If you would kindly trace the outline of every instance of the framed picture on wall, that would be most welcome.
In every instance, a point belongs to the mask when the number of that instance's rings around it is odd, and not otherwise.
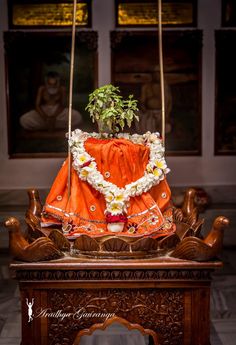
[[[164,70],[166,117],[166,144],[167,154],[172,155],[201,155],[201,59],[202,33],[200,30],[188,31],[163,31]],[[139,123],[134,130],[139,132],[152,131],[157,131],[161,132],[161,100],[160,79],[158,54],[158,38],[157,31],[123,31],[117,32],[113,31],[111,35],[112,57],[112,79],[113,83],[120,87],[121,92],[126,96],[132,93],[139,101],[140,115],[140,119]]]
[[[68,126],[68,107],[70,63],[71,37],[70,33],[58,32],[5,32],[4,38],[5,42],[7,81],[8,125],[9,153],[10,157],[48,157],[65,156],[67,149],[67,141],[65,137]],[[85,110],[89,94],[97,85],[97,33],[92,31],[88,32],[80,31],[76,36],[73,97],[72,128],[81,128],[90,131],[93,127],[88,114]]]
[[[36,29],[55,28],[70,27],[72,26],[73,8],[73,0],[8,0],[8,9],[9,29]],[[77,0],[76,11],[76,25],[82,27],[91,27],[91,0]]]
[[[158,22],[158,4],[157,0],[115,0],[116,26],[121,27],[138,27],[157,26]],[[192,27],[197,26],[197,0],[162,0],[162,25],[168,27]]]
[[[235,115],[236,103],[236,63],[235,65],[236,57],[236,31],[231,30],[216,31],[216,83],[215,130],[215,155],[236,155],[236,119]]]

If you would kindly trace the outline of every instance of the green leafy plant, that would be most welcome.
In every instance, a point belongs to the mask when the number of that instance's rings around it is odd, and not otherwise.
[[[93,122],[97,122],[102,132],[108,129],[114,134],[124,129],[126,123],[130,127],[134,119],[138,120],[139,118],[137,114],[138,109],[137,104],[137,100],[133,99],[133,95],[130,95],[126,101],[120,94],[119,88],[112,85],[108,84],[97,89],[89,95],[89,102],[86,108],[89,112]]]

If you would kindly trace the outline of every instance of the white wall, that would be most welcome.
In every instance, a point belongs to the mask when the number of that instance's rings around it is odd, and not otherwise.
[[[199,0],[198,28],[204,30],[203,49],[202,111],[203,151],[201,157],[168,157],[168,162],[172,172],[169,176],[170,183],[177,186],[186,185],[229,185],[236,184],[236,157],[222,156],[214,157],[214,115],[215,55],[214,30],[220,28],[221,14],[220,10],[221,0]],[[4,69],[4,58],[3,39],[2,32],[7,29],[7,0],[0,0],[0,97],[1,111],[0,115],[1,119],[0,124],[0,190],[9,189],[23,189],[34,186],[38,188],[49,188],[63,160],[50,158],[46,159],[9,159],[7,152],[6,95]],[[98,31],[99,37],[99,86],[110,82],[110,52],[109,31],[114,29],[114,7],[113,0],[94,0],[93,10],[93,29]]]

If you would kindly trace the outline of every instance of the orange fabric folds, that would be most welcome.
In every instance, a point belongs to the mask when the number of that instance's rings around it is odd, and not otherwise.
[[[71,193],[69,201],[68,198],[67,182],[68,174],[68,161],[65,161],[54,182],[45,203],[42,221],[42,226],[47,226],[53,224],[61,224],[66,228],[68,224],[73,226],[70,235],[85,233],[96,236],[108,233],[105,215],[104,212],[106,207],[104,196],[98,192],[85,181],[81,180],[76,172],[72,167],[71,174]],[[149,159],[149,148],[140,144],[135,144],[128,140],[124,139],[102,139],[88,138],[85,143],[85,149],[95,160],[97,164],[97,168],[102,174],[106,180],[112,182],[121,188],[143,176],[147,164]],[[148,236],[153,235],[154,237],[167,235],[173,231],[172,220],[172,212],[169,206],[171,192],[165,178],[159,184],[140,196],[131,197],[129,202],[127,215],[128,219],[122,233],[131,236],[143,234]]]

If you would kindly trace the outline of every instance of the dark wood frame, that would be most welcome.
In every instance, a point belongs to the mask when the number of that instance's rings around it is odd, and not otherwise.
[[[103,322],[105,323],[95,324],[88,329],[86,329],[79,331],[77,335],[73,344],[74,345],[79,345],[82,337],[91,335],[97,330],[102,330],[104,331],[110,326],[114,323],[118,323],[124,326],[127,330],[131,331],[132,330],[137,330],[143,335],[149,335],[149,337],[152,337],[154,345],[158,345],[158,338],[156,333],[152,330],[148,329],[144,329],[141,325],[137,324],[134,324],[129,322],[123,318],[114,316],[112,319],[105,320],[107,321]]]
[[[58,25],[49,26],[51,25],[32,25],[34,26],[26,25],[14,25],[12,21],[13,11],[13,6],[14,0],[8,0],[8,17],[9,29],[30,29],[28,30],[35,29],[44,29],[42,30],[49,29],[59,28],[61,29],[65,28],[69,28],[69,26]],[[79,25],[76,27],[83,28],[91,28],[92,26],[92,1],[90,0],[77,0],[78,4],[80,2],[85,3],[87,4],[88,12],[88,24],[86,25]],[[23,2],[32,4],[32,0],[21,0],[23,4]],[[57,0],[58,3],[66,2],[64,0]],[[40,3],[40,0],[38,0],[38,3]],[[55,3],[55,1],[51,1],[53,3]],[[47,1],[47,3],[51,2]]]
[[[216,30],[215,33],[216,58],[215,71],[216,78],[215,95],[215,115],[214,138],[214,154],[220,156],[226,155],[229,156],[236,155],[236,150],[221,150],[220,148],[222,141],[221,143],[221,138],[219,135],[220,130],[221,132],[220,123],[220,117],[223,117],[220,113],[220,87],[219,83],[220,83],[218,75],[220,72],[220,49],[225,53],[224,45],[222,48],[221,44],[225,44],[228,42],[229,45],[232,46],[234,40],[236,43],[236,30]],[[236,120],[235,122],[235,127],[236,125]],[[236,74],[236,69],[235,72]],[[225,117],[224,120],[225,122]]]
[[[39,37],[45,35],[52,37],[66,37],[71,38],[71,33],[67,31],[58,31],[54,32],[42,31],[38,32],[20,31],[8,31],[4,33],[5,55],[5,65],[6,87],[7,118],[8,145],[9,158],[40,158],[65,157],[66,153],[59,152],[39,153],[12,153],[12,144],[11,121],[11,107],[10,100],[9,77],[9,65],[7,56],[8,50],[14,43],[14,40],[19,37],[31,37],[29,36]],[[92,50],[94,50],[94,88],[96,88],[98,84],[98,64],[97,41],[97,32],[93,31],[80,31],[76,33],[76,37],[82,42],[86,42],[88,46]]]
[[[172,27],[170,28],[177,27],[196,27],[197,25],[198,11],[197,13],[198,8],[197,3],[198,0],[192,0],[193,4],[193,20],[192,24],[187,25],[179,24],[163,24],[164,27]],[[119,25],[118,20],[118,10],[119,0],[115,0],[115,23],[116,27],[121,28],[129,28],[127,27],[134,28],[140,27],[143,28],[148,27],[152,28],[156,26],[152,24],[148,25]],[[137,2],[143,3],[143,0],[129,0],[126,2],[130,2],[139,3]],[[173,0],[163,0],[166,2],[173,2]],[[180,2],[188,2],[188,0],[184,0]],[[151,2],[152,2],[152,0],[148,1]],[[157,0],[156,0],[156,4],[157,2]]]
[[[235,14],[234,23],[227,22],[226,19],[226,9],[227,3],[230,1],[228,0],[221,0],[221,18],[222,26],[225,27],[236,27],[236,3],[235,6]]]
[[[198,140],[198,147],[196,151],[186,151],[182,150],[176,151],[166,151],[166,156],[200,156],[202,153],[202,106],[201,108],[202,100],[202,90],[201,86],[202,80],[202,49],[201,51],[202,43],[202,30],[177,30],[179,31],[173,30],[164,30],[163,35],[165,41],[165,36],[174,32],[178,35],[184,35],[185,33],[189,33],[189,35],[195,35],[196,45],[200,46],[199,47],[198,60],[198,66],[199,86],[198,90],[199,118],[197,130],[199,139]],[[138,35],[143,35],[144,33],[149,36],[154,35],[158,35],[158,32],[153,30],[151,31],[142,31],[144,30],[136,31],[127,31],[124,30],[120,31],[112,31],[110,36],[111,44],[111,79],[114,83],[114,75],[115,71],[114,60],[114,56],[116,47],[121,43],[123,38],[127,36]],[[164,72],[165,70],[165,56],[164,58]]]

